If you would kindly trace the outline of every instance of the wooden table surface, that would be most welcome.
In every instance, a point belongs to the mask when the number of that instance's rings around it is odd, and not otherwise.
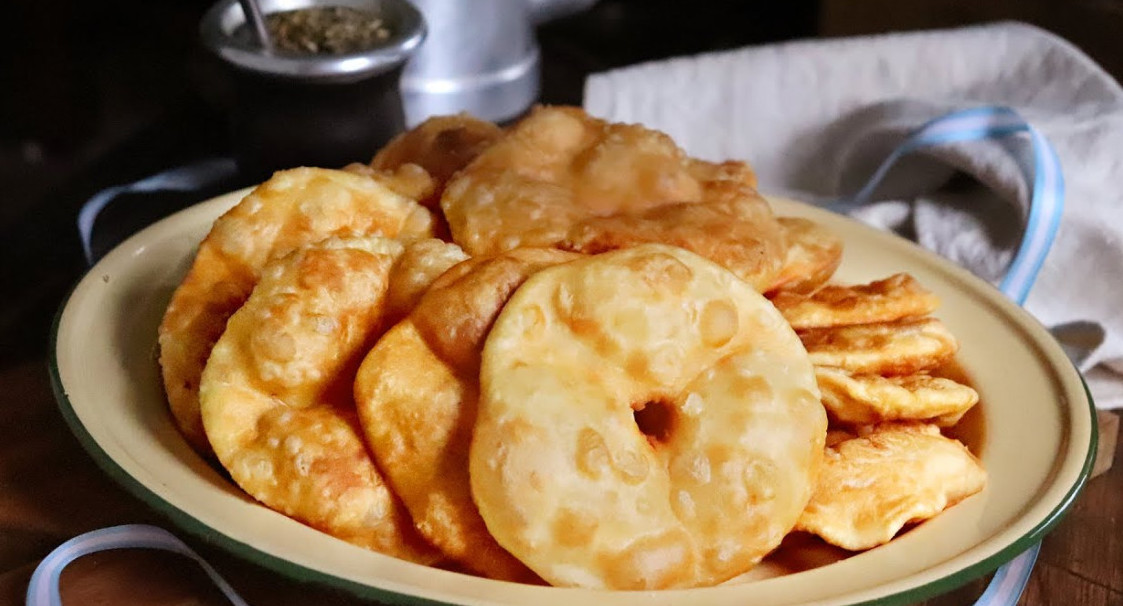
[[[39,561],[57,545],[81,532],[124,523],[153,523],[177,531],[173,526],[102,473],[70,433],[56,408],[43,359],[0,368],[0,405],[6,414],[0,417],[0,604],[22,604],[30,575]],[[1029,585],[1020,602],[1021,606],[1123,606],[1123,464],[1090,481],[1070,512],[1046,538]],[[219,606],[227,603],[195,564],[179,556],[152,551],[126,550],[86,556],[73,564],[62,578],[62,594],[65,605],[110,604]],[[251,605],[325,604],[356,605],[365,603],[330,589],[297,583],[237,559],[180,531],[179,535],[215,565]],[[960,606],[972,603],[985,587],[985,578],[950,593],[925,602],[926,606]],[[1115,457],[1123,462],[1123,444],[1119,442]]]

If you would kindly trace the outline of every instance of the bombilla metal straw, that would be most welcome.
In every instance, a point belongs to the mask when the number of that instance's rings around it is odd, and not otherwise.
[[[246,21],[250,24],[259,44],[265,52],[270,54],[274,51],[274,46],[265,24],[264,16],[256,0],[238,0],[245,16]]]

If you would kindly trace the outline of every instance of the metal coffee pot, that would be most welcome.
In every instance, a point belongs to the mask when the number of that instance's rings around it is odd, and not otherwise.
[[[424,16],[428,31],[427,39],[415,52],[402,75],[401,88],[407,124],[413,125],[430,116],[466,111],[478,117],[499,122],[518,117],[536,100],[539,90],[539,51],[534,32],[535,25],[583,10],[594,4],[596,0],[411,0]]]

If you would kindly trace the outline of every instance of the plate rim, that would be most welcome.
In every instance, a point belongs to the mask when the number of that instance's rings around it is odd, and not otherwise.
[[[96,262],[76,279],[55,312],[50,329],[47,356],[47,364],[52,391],[65,423],[100,469],[131,494],[158,512],[180,529],[239,558],[297,581],[313,583],[342,590],[361,598],[378,600],[385,603],[433,606],[456,606],[456,602],[449,602],[374,586],[308,567],[266,552],[203,522],[158,494],[123,468],[102,446],[82,422],[66,392],[59,366],[58,339],[62,320],[75,293],[99,268]],[[1090,418],[1090,433],[1087,449],[1078,475],[1054,507],[1027,531],[993,553],[945,576],[886,595],[862,601],[848,602],[846,606],[901,606],[949,592],[993,571],[1036,544],[1064,518],[1090,478],[1098,445],[1098,436],[1095,404],[1083,374],[1075,370],[1083,390],[1085,406]],[[958,278],[987,284],[967,270],[904,238],[866,225],[852,218],[838,215],[806,202],[765,194],[770,203],[777,200],[817,213],[826,213],[854,223],[864,229],[897,239],[939,262],[940,270],[951,270]],[[218,195],[189,206],[150,224],[114,246],[113,250],[127,247],[133,239],[142,238],[145,232],[203,205],[232,198],[253,188],[245,188]],[[1026,319],[1039,325],[1039,321],[1020,306],[1006,301]],[[1065,441],[1071,439],[1071,432],[1066,432]],[[1073,404],[1070,411],[1081,408]]]

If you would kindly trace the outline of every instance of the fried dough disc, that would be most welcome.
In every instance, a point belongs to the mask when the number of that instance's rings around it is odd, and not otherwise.
[[[903,318],[923,316],[932,313],[939,305],[938,297],[923,287],[911,275],[902,273],[863,285],[850,286],[828,285],[808,296],[790,292],[781,292],[772,297],[772,302],[797,330],[802,329],[858,324],[891,322]]]
[[[623,213],[615,216],[587,219],[574,226],[561,246],[567,249],[592,254],[629,247],[644,243],[662,243],[687,249],[722,265],[759,290],[766,288],[775,282],[775,276],[782,266],[779,260],[783,258],[784,240],[780,237],[762,237],[760,226],[774,221],[770,208],[740,184],[721,182],[709,187],[709,202],[704,204],[694,202],[667,204],[636,214]]]
[[[330,236],[356,234],[426,237],[433,236],[433,215],[414,201],[396,193],[375,179],[339,170],[300,168],[278,172],[217,220],[200,246],[188,274],[174,293],[159,328],[160,362],[165,388],[173,416],[187,441],[202,455],[211,456],[199,415],[198,382],[211,348],[224,329],[227,319],[248,297],[266,261]]]
[[[856,374],[909,375],[940,366],[958,351],[958,341],[938,319],[927,317],[901,320],[896,322],[820,328],[799,331],[799,336],[816,367],[832,367],[841,368]]]
[[[869,424],[900,420],[928,421],[938,426],[949,427],[957,423],[964,413],[978,402],[978,395],[975,390],[950,379],[923,374],[885,377],[868,374],[854,375],[842,369],[816,366],[816,376],[822,395],[822,402],[833,419],[848,424]]]
[[[577,254],[547,249],[516,249],[495,257],[476,257],[452,269],[426,293],[411,316],[388,331],[365,358],[355,381],[356,403],[369,446],[391,486],[409,510],[420,533],[453,560],[478,574],[503,580],[534,581],[536,576],[492,539],[472,500],[468,472],[468,453],[477,409],[479,358],[487,332],[511,293],[529,276],[540,269],[581,257]]]
[[[892,425],[875,428],[864,436],[841,442],[827,449],[825,462],[813,497],[796,528],[813,533],[830,543],[851,550],[863,550],[888,542],[906,524],[931,518],[948,507],[983,489],[986,483],[986,473],[979,461],[958,441],[940,435],[938,428],[930,425],[922,428]]]
[[[590,117],[578,108],[538,107],[449,181],[441,202],[453,239],[472,255],[491,254],[524,246],[561,247],[580,252],[597,252],[638,242],[668,242],[704,253],[732,249],[738,254],[712,261],[733,264],[732,271],[767,285],[780,267],[784,239],[767,203],[754,191],[755,177],[747,164],[732,162],[714,164],[687,157],[666,134],[636,125],[610,123]],[[653,210],[668,205],[705,205],[713,202],[721,208],[700,212],[682,207]],[[701,222],[694,226],[682,223],[696,218]],[[717,222],[721,229],[706,232]],[[732,229],[737,238],[723,234]]]
[[[794,332],[768,301],[726,269],[683,249],[648,244],[573,261],[537,272],[518,289],[496,319],[482,353],[479,408],[469,457],[472,494],[489,530],[499,543],[553,585],[622,589],[650,589],[714,584],[743,573],[779,544],[804,509],[823,451],[827,423],[809,361]]]
[[[416,165],[422,168],[433,178],[435,185],[434,195],[426,199],[426,205],[435,209],[445,185],[453,175],[502,137],[504,131],[495,124],[475,118],[465,113],[453,115],[431,117],[412,129],[397,136],[375,155],[370,164],[375,170],[399,170],[401,166]]]
[[[268,265],[248,300],[230,319],[223,334],[214,347],[201,379],[200,408],[207,435],[220,461],[241,488],[267,506],[343,540],[390,555],[422,563],[433,563],[439,556],[416,533],[407,513],[381,478],[363,442],[351,390],[357,366],[374,339],[384,330],[383,306],[392,265],[403,249],[400,242],[378,237],[366,239],[335,239],[299,250]]]
[[[778,217],[778,221],[783,231],[787,247],[781,269],[768,288],[770,295],[779,292],[802,294],[814,292],[829,280],[841,263],[843,248],[842,240],[831,231],[811,220],[797,217]]]

